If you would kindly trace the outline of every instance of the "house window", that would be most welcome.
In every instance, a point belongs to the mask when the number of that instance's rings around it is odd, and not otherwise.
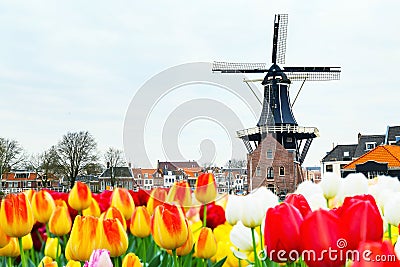
[[[267,186],[267,190],[268,189],[274,193],[275,193],[275,185],[273,184],[268,184]]]
[[[349,151],[345,151],[343,154],[344,157],[349,157],[350,156]]]
[[[274,179],[273,167],[269,167],[268,169],[267,167],[267,179]]]
[[[256,169],[256,176],[261,176],[261,168],[258,166]]]
[[[400,141],[400,136],[395,136],[395,141],[396,143]]]
[[[279,174],[280,176],[284,176],[285,174],[285,167],[283,166],[282,165],[279,169]]]
[[[327,165],[326,166],[325,168],[326,172],[333,172],[333,165],[329,165],[331,164]]]
[[[267,151],[267,159],[272,159],[273,158],[273,154],[271,149],[270,149],[268,150]]]
[[[138,178],[140,179],[141,178],[141,174],[138,174]]]
[[[16,173],[15,176],[15,178],[28,178],[29,177],[29,173]]]
[[[376,146],[376,142],[367,142],[366,145],[366,151],[368,151],[374,149]]]
[[[340,164],[340,168],[341,170],[348,164]]]
[[[148,178],[148,173],[145,173],[144,176],[146,178]]]

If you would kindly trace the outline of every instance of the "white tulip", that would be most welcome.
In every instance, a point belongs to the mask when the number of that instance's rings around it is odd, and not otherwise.
[[[383,188],[385,188],[394,192],[400,192],[400,182],[397,177],[383,176],[378,176],[377,179],[378,180],[377,184]]]
[[[353,174],[349,174],[346,178],[342,179],[341,185],[338,194],[338,198],[341,203],[344,199],[351,196],[367,194],[368,192],[368,181],[366,177],[361,173],[351,173]]]
[[[400,236],[398,236],[396,243],[394,247],[394,251],[398,259],[400,259]]]
[[[228,200],[226,205],[225,214],[226,220],[227,220],[229,224],[234,225],[240,220],[241,216],[242,207],[242,203],[241,199],[245,197],[234,195],[229,195]]]
[[[322,178],[320,183],[319,184],[323,191],[324,196],[326,199],[330,199],[336,196],[340,188],[341,183],[342,179],[341,177],[335,174],[331,173],[326,173]]]
[[[295,192],[296,194],[300,194],[307,198],[307,196],[310,196],[314,194],[323,194],[323,192],[322,188],[318,185],[312,182],[307,180],[299,184]]]
[[[278,196],[276,195],[271,191],[265,187],[258,187],[253,193],[252,191],[253,197],[255,197],[260,202],[263,207],[264,213],[271,207],[273,207],[279,204]]]
[[[234,245],[242,251],[252,251],[253,249],[252,237],[251,230],[250,228],[245,227],[241,221],[238,221],[236,225],[234,226],[230,232],[230,239],[233,245]],[[258,244],[258,240],[259,240],[257,232],[255,230],[255,237],[256,245]]]
[[[240,213],[241,215],[240,220],[242,221],[243,225],[250,228],[254,228],[261,225],[263,220],[264,220],[266,215],[265,208],[265,202],[264,204],[265,199],[259,197],[258,194],[252,193],[241,198],[241,202],[242,208]]]
[[[400,204],[400,192],[396,192],[398,193],[393,193],[392,198],[385,203],[384,206],[383,213],[384,211],[384,216],[388,223],[392,225],[398,226],[400,223],[400,208],[399,210]]]
[[[312,211],[314,211],[318,209],[327,209],[327,201],[323,194],[312,194],[314,195],[307,196],[306,199]]]

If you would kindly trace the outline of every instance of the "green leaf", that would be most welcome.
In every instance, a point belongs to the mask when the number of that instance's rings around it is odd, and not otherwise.
[[[212,265],[212,267],[221,267],[225,262],[227,258],[228,257],[224,257],[224,258]]]

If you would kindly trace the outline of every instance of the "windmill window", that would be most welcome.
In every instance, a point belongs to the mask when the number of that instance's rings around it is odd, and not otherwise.
[[[279,174],[280,176],[284,176],[285,174],[285,167],[283,166],[282,165],[279,169]]]
[[[294,142],[293,141],[292,137],[287,137],[286,140],[287,144],[288,143]]]
[[[267,159],[272,159],[273,158],[273,154],[271,149],[270,149],[268,150],[267,151]]]
[[[256,176],[261,176],[261,169],[262,168],[258,167],[256,169]]]

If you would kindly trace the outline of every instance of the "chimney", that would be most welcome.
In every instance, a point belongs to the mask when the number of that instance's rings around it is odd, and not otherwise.
[[[362,135],[360,134],[362,133],[358,133],[358,139],[359,141]]]
[[[133,167],[132,166],[131,162],[129,162],[128,165],[129,168]]]

